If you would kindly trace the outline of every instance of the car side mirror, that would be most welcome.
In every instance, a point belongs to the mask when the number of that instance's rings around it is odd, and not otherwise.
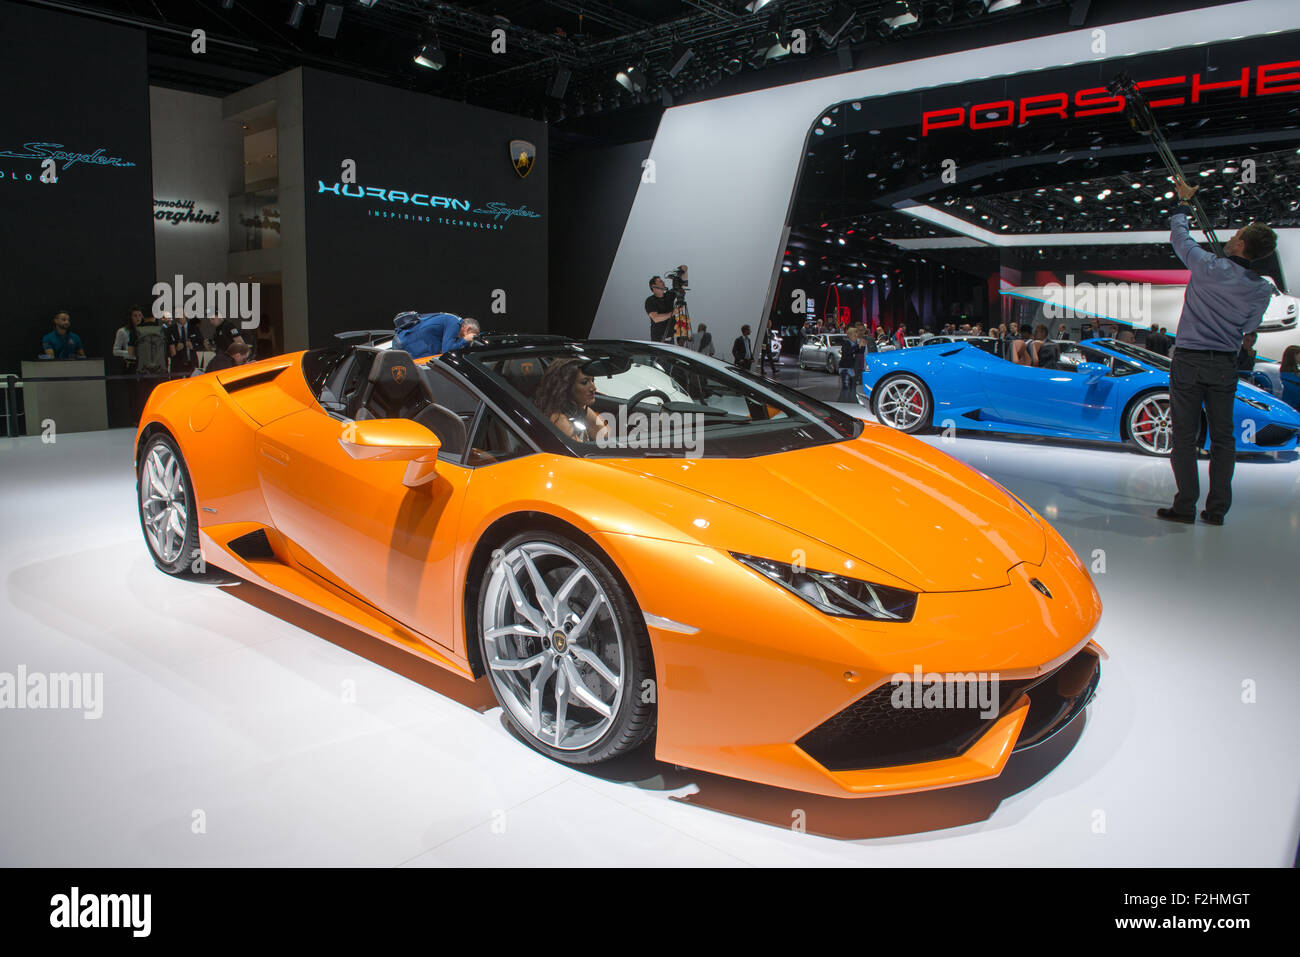
[[[1076,372],[1089,378],[1096,378],[1106,376],[1110,371],[1109,367],[1104,363],[1092,362],[1080,362],[1075,367]]]
[[[437,436],[427,428],[409,419],[370,419],[345,424],[340,439],[341,446],[353,459],[371,461],[407,461],[408,466],[402,482],[405,486],[414,488],[431,482],[436,476],[436,463],[441,444]]]

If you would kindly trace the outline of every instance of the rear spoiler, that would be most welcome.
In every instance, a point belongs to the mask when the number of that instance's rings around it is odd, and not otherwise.
[[[394,330],[390,329],[375,330],[353,330],[336,333],[335,338],[345,341],[349,341],[364,338],[367,345],[371,345],[378,339],[392,338],[395,334]]]

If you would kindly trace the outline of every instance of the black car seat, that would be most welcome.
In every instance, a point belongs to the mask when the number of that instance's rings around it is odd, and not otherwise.
[[[544,368],[540,360],[534,357],[506,359],[501,365],[499,372],[520,394],[530,401],[535,400],[535,394],[543,376]]]
[[[409,353],[390,349],[380,353],[371,366],[367,382],[362,391],[358,409],[355,416],[356,420],[391,418],[414,418],[429,405],[431,401],[418,370]]]
[[[438,438],[443,452],[459,455],[463,452],[467,440],[466,427],[461,417],[451,410],[435,403],[431,403],[415,416],[415,421],[433,432]]]

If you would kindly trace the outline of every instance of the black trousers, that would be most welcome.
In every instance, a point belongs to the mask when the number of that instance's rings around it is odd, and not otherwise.
[[[1192,352],[1176,348],[1171,368],[1172,466],[1178,490],[1172,506],[1174,512],[1184,515],[1194,515],[1199,497],[1198,445],[1202,408],[1208,424],[1211,445],[1209,474],[1210,486],[1205,506],[1207,514],[1223,516],[1231,506],[1231,484],[1235,463],[1235,445],[1233,409],[1237,384],[1235,353]]]

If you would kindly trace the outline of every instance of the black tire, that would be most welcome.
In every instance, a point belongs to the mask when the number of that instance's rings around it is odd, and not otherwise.
[[[567,535],[540,529],[514,535],[494,551],[494,560],[485,568],[479,589],[476,640],[488,681],[508,723],[514,733],[533,748],[560,762],[575,765],[589,765],[606,761],[638,749],[654,734],[657,715],[656,694],[646,692],[654,688],[655,677],[652,648],[642,615],[621,577],[611,568],[608,560]],[[522,546],[555,546],[580,562],[606,595],[609,615],[616,624],[622,663],[621,690],[607,727],[596,738],[578,748],[560,748],[539,738],[516,710],[520,703],[500,674],[519,675],[519,670],[499,672],[493,668],[493,649],[488,646],[489,597],[500,591],[492,585],[503,558],[514,554]],[[540,691],[542,703],[555,696],[557,676],[553,670]],[[563,568],[552,581],[544,565],[537,565],[545,584],[553,590],[564,575]],[[540,606],[534,585],[519,583],[536,608]],[[596,674],[588,669],[584,679],[592,679]],[[525,656],[534,653],[531,648],[518,653]],[[515,638],[516,643],[532,639]],[[590,710],[579,704],[578,710]]]
[[[933,396],[923,380],[911,374],[901,373],[888,376],[876,384],[872,391],[871,400],[871,412],[878,422],[909,434],[916,434],[931,427],[934,409]],[[923,404],[918,419],[901,424],[895,420],[884,417],[880,408],[881,400],[890,384],[909,383],[917,389]]]
[[[835,375],[838,371],[838,365],[836,357],[833,355],[828,355],[826,362],[825,370],[828,374]]]
[[[193,494],[193,487],[185,461],[173,439],[165,433],[156,433],[145,442],[137,463],[137,487],[136,500],[141,529],[151,556],[159,570],[175,577],[198,579],[205,575],[206,571],[200,558],[197,518],[198,507]],[[178,493],[185,506],[184,533],[179,549],[174,557],[169,558],[166,549],[160,551],[146,523],[146,509],[143,495],[146,469],[155,452],[174,461],[179,478]]]

